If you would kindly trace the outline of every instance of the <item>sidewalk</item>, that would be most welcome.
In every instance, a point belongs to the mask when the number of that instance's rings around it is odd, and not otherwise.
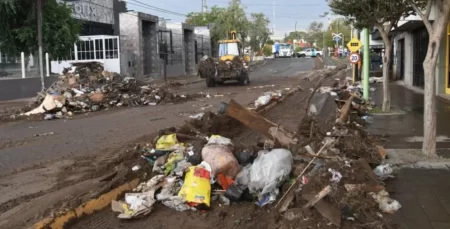
[[[386,182],[388,191],[394,199],[400,202],[402,208],[394,215],[390,219],[402,229],[450,229],[450,223],[450,169],[450,163],[447,159],[438,158],[430,159],[421,154],[423,130],[423,95],[406,88],[394,82],[390,84],[391,100],[391,109],[399,114],[393,115],[373,115],[374,122],[366,127],[369,133],[386,136],[387,140],[384,146],[394,153],[404,152],[400,157],[404,162],[397,173],[395,178]],[[450,115],[450,103],[438,97],[436,106],[437,114],[437,141],[438,155],[444,157],[450,157],[450,143],[448,137],[450,133],[450,123],[446,120]],[[381,107],[383,96],[382,83],[369,85],[377,90],[370,93],[370,97]],[[417,149],[415,150],[400,150],[402,149]],[[414,160],[420,160],[415,164]],[[409,163],[410,159],[413,164]]]
[[[402,207],[396,214],[392,216],[391,220],[399,226],[399,229],[450,229],[450,185],[448,181],[450,180],[450,164],[444,164],[430,163],[428,164],[416,165],[409,168],[403,168],[396,174],[396,178],[386,182],[387,186],[387,190],[395,200],[399,201]]]
[[[373,116],[374,122],[368,126],[368,132],[379,135],[390,135],[386,147],[389,148],[413,148],[420,149],[422,144],[423,130],[423,114],[424,110],[423,95],[407,88],[394,82],[390,84],[391,102],[391,109],[395,112],[399,112],[404,114],[390,115],[383,115],[381,114]],[[437,96],[436,100],[437,138],[437,148],[450,148],[450,122],[447,120],[450,116],[450,102]],[[375,92],[371,92],[370,97],[374,100],[377,105],[381,107],[383,99],[382,83],[378,83],[369,85],[377,90]]]

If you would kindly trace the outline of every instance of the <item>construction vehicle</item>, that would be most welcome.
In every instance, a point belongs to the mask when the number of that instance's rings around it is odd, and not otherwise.
[[[249,83],[248,68],[249,56],[244,56],[241,42],[236,37],[236,31],[232,30],[227,40],[218,40],[218,49],[217,58],[212,58],[207,56],[203,57],[199,64],[198,68],[200,77],[205,78],[208,87],[213,87],[217,84],[222,84],[226,81],[233,80],[237,80],[241,86]]]

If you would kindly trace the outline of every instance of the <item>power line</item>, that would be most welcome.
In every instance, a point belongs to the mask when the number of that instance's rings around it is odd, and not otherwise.
[[[160,12],[165,13],[171,14],[179,16],[186,16],[188,15],[184,14],[168,10],[163,9],[158,7],[153,6],[143,2],[136,0],[127,0],[127,3],[133,5],[138,6],[152,10]],[[129,2],[131,1],[137,2],[135,3]],[[142,5],[137,5],[136,3],[140,4]]]
[[[297,6],[303,6],[301,7],[308,6],[320,6],[324,4],[296,4],[292,5],[288,4],[287,5],[283,4],[277,4],[274,6],[286,6],[290,7]],[[268,6],[273,7],[273,4],[269,4],[251,3],[241,3],[241,5],[250,6]],[[210,1],[208,2],[219,3],[228,3],[230,2],[224,1]]]

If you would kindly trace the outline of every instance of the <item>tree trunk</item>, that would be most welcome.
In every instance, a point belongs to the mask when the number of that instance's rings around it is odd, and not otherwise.
[[[423,153],[427,155],[431,155],[435,154],[436,148],[436,121],[435,106],[436,108],[435,99],[435,71],[436,73],[435,65],[433,65],[431,60],[425,59],[423,65],[425,78],[424,99],[424,138],[422,148]]]
[[[390,101],[389,80],[389,67],[391,60],[391,55],[392,49],[391,44],[391,40],[388,35],[388,34],[383,26],[384,25],[378,25],[376,26],[383,40],[383,41],[385,48],[385,54],[382,60],[383,60],[383,71],[382,69],[383,77],[383,98],[382,111],[385,112],[390,112]]]
[[[390,98],[389,81],[389,68],[391,61],[391,55],[392,49],[389,41],[388,44],[385,43],[385,54],[383,58],[383,101],[382,108],[383,112],[390,112],[391,102]]]
[[[423,153],[427,155],[434,155],[436,152],[436,102],[435,98],[436,90],[436,67],[438,56],[439,49],[439,45],[440,41],[436,39],[436,34],[431,34],[426,57],[423,64],[425,81],[424,96],[424,138],[422,148]]]

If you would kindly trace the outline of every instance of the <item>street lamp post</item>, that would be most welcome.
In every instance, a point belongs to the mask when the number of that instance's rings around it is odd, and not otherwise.
[[[295,23],[294,33],[295,31],[294,36],[295,40],[294,38],[293,41],[294,46],[293,44],[294,51],[295,53],[296,46],[295,41],[297,38],[297,33],[295,32],[297,32],[296,28],[297,24],[297,20]]]

